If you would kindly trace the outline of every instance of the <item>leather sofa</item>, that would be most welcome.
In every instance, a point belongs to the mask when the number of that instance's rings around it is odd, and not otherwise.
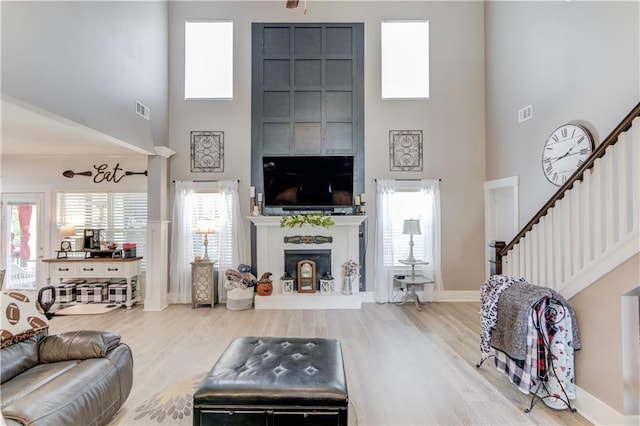
[[[0,296],[2,300],[1,322],[2,347],[0,351],[0,387],[2,416],[7,425],[105,425],[125,402],[131,390],[133,381],[133,361],[130,347],[120,342],[120,336],[104,331],[79,331],[49,334],[46,318],[39,310],[27,313],[33,304],[37,308],[37,302],[18,292],[3,292]],[[25,322],[33,327],[16,334],[10,329],[14,322]],[[16,301],[15,297],[28,300],[22,305]]]

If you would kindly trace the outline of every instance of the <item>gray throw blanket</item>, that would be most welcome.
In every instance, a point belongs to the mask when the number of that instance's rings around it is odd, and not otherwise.
[[[551,288],[543,287],[524,282],[515,282],[501,293],[498,302],[498,315],[495,328],[491,335],[491,346],[505,353],[514,359],[525,360],[527,351],[526,343],[528,318],[534,305],[543,298],[552,297],[566,307],[571,317],[573,337],[573,346],[575,351],[581,347],[577,322],[574,311],[563,296]]]

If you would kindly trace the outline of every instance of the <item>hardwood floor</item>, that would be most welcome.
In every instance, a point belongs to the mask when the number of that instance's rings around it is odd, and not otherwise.
[[[209,370],[233,338],[241,336],[331,337],[341,341],[345,363],[350,401],[349,423],[353,425],[390,425],[475,424],[505,425],[522,424],[591,424],[579,414],[554,410],[539,402],[528,415],[522,410],[530,404],[530,395],[523,395],[488,361],[479,369],[474,366],[479,361],[480,303],[427,303],[419,313],[412,304],[400,305],[365,303],[360,310],[261,310],[231,311],[219,304],[213,309],[205,307],[191,309],[190,305],[172,305],[160,312],[143,312],[140,306],[130,310],[120,309],[103,315],[55,317],[51,320],[50,332],[82,329],[108,330],[120,334],[123,341],[131,346],[134,356],[134,384],[130,397],[112,424],[119,424],[118,419],[156,392],[180,380]]]

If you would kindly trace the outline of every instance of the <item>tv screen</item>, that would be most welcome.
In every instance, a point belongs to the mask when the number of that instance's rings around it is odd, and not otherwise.
[[[265,207],[281,207],[285,209],[306,209],[353,206],[353,156],[265,156],[263,160],[263,174]]]

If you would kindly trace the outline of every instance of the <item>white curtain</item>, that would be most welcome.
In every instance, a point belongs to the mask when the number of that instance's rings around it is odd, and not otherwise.
[[[188,181],[177,181],[175,187],[175,195],[173,204],[171,234],[170,263],[170,278],[168,300],[169,303],[191,303],[191,271],[190,262],[192,261],[193,243],[191,216],[192,206],[191,206],[192,182]]]
[[[241,214],[237,180],[226,180],[220,182],[220,187],[222,199],[221,220],[219,234],[220,252],[220,258],[217,265],[218,277],[218,299],[220,303],[226,301],[225,279],[226,279],[225,271],[230,268],[236,269],[240,263],[248,263],[246,259],[246,244],[244,231],[243,218]]]
[[[391,197],[395,190],[395,181],[387,179],[377,179],[376,184],[376,219],[374,241],[375,252],[374,255],[374,300],[379,303],[384,303],[392,301],[393,283],[393,266],[384,260],[389,258],[393,259],[393,244],[385,244],[385,232],[391,232],[392,227],[391,222],[393,218],[390,210],[391,204]]]
[[[434,280],[434,288],[437,298],[439,293],[443,291],[443,287],[441,269],[441,227],[440,204],[440,195],[439,180],[435,179],[427,180],[419,180],[420,190],[423,194],[429,195],[430,203],[425,204],[425,211],[420,224],[422,233],[419,237],[423,239],[424,246],[426,250],[425,258],[429,260],[429,264],[424,268],[423,275],[430,277]]]
[[[393,281],[395,253],[398,249],[394,250],[394,243],[397,239],[393,233],[394,223],[396,230],[401,228],[401,223],[397,222],[406,218],[394,217],[392,205],[394,195],[397,191],[416,193],[415,200],[419,205],[421,235],[414,235],[414,240],[421,239],[419,246],[424,247],[424,252],[415,256],[430,262],[425,266],[416,266],[416,272],[434,280],[435,299],[443,288],[441,272],[440,197],[439,180],[424,180],[398,181],[386,179],[377,179],[376,190],[376,225],[374,239],[375,260],[374,273],[374,300],[379,303],[386,303],[394,301],[394,290]]]

